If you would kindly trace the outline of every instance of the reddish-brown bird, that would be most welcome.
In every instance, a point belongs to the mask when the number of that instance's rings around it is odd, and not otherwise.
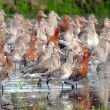
[[[43,11],[41,10],[40,10],[37,15],[36,18],[38,22],[39,25],[40,21],[46,17],[47,17]]]
[[[2,78],[0,79],[4,79],[3,80],[10,77],[13,71],[13,59],[12,55],[6,52],[4,53],[6,54],[1,54],[0,57],[0,67],[5,67],[6,69],[6,70],[3,68],[4,69],[0,72],[2,72],[0,77]],[[6,55],[6,59],[5,57]],[[1,58],[2,58],[2,59],[1,60]]]
[[[91,53],[87,50],[85,50],[83,54],[83,56],[82,60],[79,65],[78,67],[73,68],[73,72],[72,76],[73,80],[75,77],[75,80],[78,80],[80,78],[86,77],[86,76],[88,72],[89,64],[88,64],[90,56],[91,56]],[[75,74],[74,75],[74,73],[75,73]]]
[[[58,26],[55,30],[54,35],[48,38],[48,42],[50,43],[51,42],[55,44],[56,45],[58,45],[60,36],[60,28]]]
[[[62,31],[67,31],[69,27],[69,23],[71,19],[70,16],[66,15],[63,17],[63,21],[58,25],[60,27]]]
[[[29,61],[33,61],[37,60],[37,54],[35,46],[36,44],[37,39],[35,35],[34,34],[31,38],[30,42],[30,46],[26,54],[23,55],[25,56],[23,56],[27,63]]]
[[[8,76],[10,76],[13,70],[13,56],[11,54],[7,53],[6,56],[6,67],[8,74],[9,72]]]
[[[0,67],[4,67],[5,65],[5,61],[4,50],[5,42],[1,41],[0,42]]]

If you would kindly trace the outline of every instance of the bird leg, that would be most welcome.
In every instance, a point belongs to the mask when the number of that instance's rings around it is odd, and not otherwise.
[[[25,59],[23,62],[24,66],[27,66],[27,61]]]
[[[21,71],[22,68],[22,63],[20,61],[19,65]]]
[[[49,97],[50,93],[49,91],[47,94],[47,99],[49,102]]]
[[[2,84],[2,96],[4,92],[4,88]]]
[[[76,91],[77,89],[77,83],[79,82],[76,82]]]
[[[52,79],[51,78],[51,74],[48,74],[47,77],[46,83],[49,90],[50,90],[49,83]]]
[[[39,78],[37,85],[41,90],[41,84],[42,80],[40,79]]]
[[[16,61],[15,63],[15,73],[16,71]]]
[[[62,83],[62,92],[63,90],[64,84],[64,80]]]
[[[47,78],[46,83],[49,90],[50,90],[49,84],[49,80],[50,81],[52,80]]]
[[[65,93],[64,88],[63,90],[64,84],[67,82],[64,81],[60,82],[62,83],[62,87],[61,94]]]
[[[27,61],[25,57],[25,55],[22,60],[24,67],[28,66],[27,65]]]
[[[63,83],[66,84],[71,85],[71,88],[74,89],[74,85],[68,82],[63,81],[65,82]]]

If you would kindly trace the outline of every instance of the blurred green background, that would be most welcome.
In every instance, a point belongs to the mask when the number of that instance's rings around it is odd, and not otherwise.
[[[4,11],[8,14],[8,18],[10,15],[10,17],[16,12],[23,14],[25,17],[30,18],[35,18],[36,13],[40,10],[44,10],[47,14],[50,10],[52,10],[56,11],[60,15],[68,14],[72,16],[76,14],[83,15],[85,16],[90,13],[94,13],[97,16],[101,18],[108,17],[110,17],[110,0],[0,0],[0,10],[2,9],[6,10]]]

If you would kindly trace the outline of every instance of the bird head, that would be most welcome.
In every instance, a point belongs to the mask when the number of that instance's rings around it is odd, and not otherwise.
[[[105,18],[104,22],[104,26],[105,28],[109,28],[110,30],[110,19],[106,18]]]
[[[68,15],[64,15],[63,20],[64,21],[71,21],[71,17]]]
[[[83,57],[88,58],[91,56],[91,51],[87,49],[85,49],[83,55]]]
[[[96,18],[94,14],[90,14],[88,18],[89,23],[90,22],[94,22],[92,23],[98,24],[98,20]]]
[[[38,20],[39,19],[47,17],[44,12],[45,11],[40,10],[37,15]]]
[[[52,10],[49,14],[49,18],[57,18],[58,20],[62,20],[61,19],[58,15],[58,14],[53,11]]]
[[[3,9],[2,11],[1,9],[0,14],[6,16],[6,14]]]

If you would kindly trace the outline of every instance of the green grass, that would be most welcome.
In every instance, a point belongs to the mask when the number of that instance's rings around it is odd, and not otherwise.
[[[44,6],[43,10],[47,13],[52,10],[56,11],[57,12],[61,15],[68,14],[72,16],[76,14],[85,15],[91,13],[93,13],[97,15],[98,17],[103,18],[109,16],[110,16],[110,0],[100,0],[103,2],[99,3],[91,2],[91,0],[80,0],[78,1],[85,1],[85,3],[82,2],[82,5],[81,2],[77,2],[78,0],[31,0],[33,1],[35,1],[31,3],[35,5],[30,6],[32,5],[27,1],[31,1],[30,0],[13,0],[11,1],[16,1],[16,4],[10,5],[8,4],[10,3],[6,3],[5,0],[0,0],[0,10],[3,9],[7,12],[9,17],[10,16],[16,12],[23,14],[25,17],[30,18],[34,18],[36,14],[39,11],[37,10],[43,9],[40,7]]]

